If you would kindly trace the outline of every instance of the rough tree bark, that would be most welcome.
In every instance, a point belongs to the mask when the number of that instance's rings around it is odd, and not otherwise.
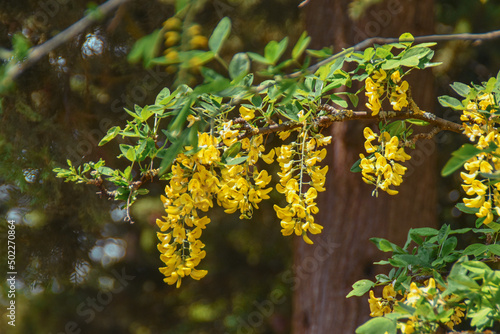
[[[373,279],[375,274],[381,272],[384,268],[371,264],[384,256],[368,241],[370,237],[383,237],[399,244],[403,243],[410,227],[435,226],[437,205],[435,184],[436,174],[435,143],[431,141],[421,142],[415,150],[409,152],[413,158],[405,165],[409,167],[398,195],[392,197],[382,192],[377,199],[371,196],[373,187],[363,183],[359,174],[350,173],[349,169],[358,158],[358,153],[364,153],[362,129],[366,124],[354,123],[336,124],[329,129],[334,139],[326,159],[331,168],[327,176],[326,192],[319,197],[320,211],[316,221],[324,226],[323,233],[315,238],[313,246],[307,245],[297,237],[294,259],[295,264],[293,330],[294,334],[309,333],[354,333],[356,327],[370,318],[367,297],[345,299],[355,281],[365,278]],[[312,47],[320,48],[332,44],[337,51],[373,36],[396,37],[405,32],[420,35],[433,33],[433,0],[386,0],[367,9],[363,17],[357,22],[352,22],[347,13],[350,0],[311,0],[305,7],[307,30],[312,37]],[[433,105],[433,79],[429,70],[409,80],[415,100],[422,109],[429,111]],[[360,101],[359,107],[363,108],[364,102]]]

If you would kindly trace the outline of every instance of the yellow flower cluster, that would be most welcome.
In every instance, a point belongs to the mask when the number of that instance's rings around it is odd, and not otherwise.
[[[271,180],[271,177],[266,170],[258,171],[254,166],[257,162],[264,149],[262,135],[258,135],[249,140],[248,138],[242,139],[242,149],[248,156],[245,165],[235,165],[222,169],[219,187],[217,191],[217,203],[224,208],[226,213],[233,213],[240,210],[240,219],[248,219],[252,217],[253,212],[253,208],[258,209],[258,204],[264,199],[269,199],[268,194],[273,188],[265,188]],[[250,173],[250,168],[254,171]],[[237,157],[242,154],[238,154]]]
[[[375,298],[373,290],[370,290],[369,295],[369,301],[368,299],[370,310],[370,316],[374,317],[378,317],[392,312],[392,308],[396,299],[396,292],[392,285],[386,285],[383,290],[383,298]]]
[[[241,118],[231,121],[220,122],[210,133],[198,133],[198,148],[185,147],[184,153],[178,154],[172,166],[169,183],[165,188],[165,196],[160,196],[167,215],[156,221],[161,231],[158,233],[160,257],[166,266],[159,269],[165,276],[164,282],[180,286],[182,278],[189,276],[195,279],[200,279],[206,275],[208,271],[195,269],[206,255],[203,244],[200,239],[203,231],[210,220],[204,213],[214,206],[214,201],[229,214],[238,212],[240,219],[249,219],[263,200],[270,198],[269,193],[273,188],[268,186],[272,178],[266,170],[259,170],[257,164],[261,160],[268,164],[274,163],[275,155],[281,169],[278,174],[281,179],[275,189],[284,195],[287,203],[285,207],[274,206],[282,228],[281,232],[285,235],[295,234],[301,236],[308,243],[313,243],[306,233],[319,234],[323,227],[314,221],[314,215],[319,211],[316,202],[318,192],[325,191],[324,185],[328,166],[322,167],[317,165],[326,157],[326,149],[322,147],[331,142],[331,137],[326,137],[319,133],[314,133],[304,122],[296,141],[271,150],[265,155],[263,135],[253,131],[256,110],[241,106],[239,110]],[[186,118],[191,128],[200,118],[190,115]],[[286,130],[285,138],[294,130]],[[255,134],[247,138],[249,132]]]
[[[365,94],[368,99],[366,105],[372,112],[372,117],[378,114],[381,108],[381,103],[380,99],[384,93],[384,89],[383,85],[386,80],[387,76],[386,72],[382,69],[378,71],[374,71],[373,75],[365,80],[365,87],[366,91]]]
[[[375,185],[374,195],[378,195],[378,188],[384,191],[393,196],[399,192],[390,188],[391,185],[398,186],[402,183],[402,178],[407,168],[395,161],[404,162],[412,157],[406,154],[403,147],[399,147],[399,139],[395,136],[390,136],[388,132],[382,132],[380,136],[374,133],[370,128],[366,127],[363,132],[365,139],[365,151],[371,155],[367,157],[360,153],[361,160],[360,165],[362,172],[362,180],[366,183]],[[371,142],[377,138],[379,145],[375,145]]]
[[[401,81],[401,78],[399,70],[395,70],[390,76],[391,81],[389,83],[386,71],[382,69],[373,71],[372,75],[365,80],[365,96],[369,99],[365,106],[372,111],[372,116],[377,115],[381,109],[381,102],[384,98],[385,92],[390,93],[390,100],[393,110],[397,111],[401,111],[401,109],[408,106],[408,97],[407,93],[409,89],[409,85],[407,81]]]
[[[169,183],[165,189],[165,196],[160,196],[167,215],[156,221],[161,231],[157,234],[160,241],[158,248],[161,253],[160,259],[167,265],[159,269],[166,277],[165,282],[179,286],[183,277],[190,276],[195,279],[200,279],[207,274],[207,270],[199,270],[195,268],[205,256],[204,245],[200,240],[204,228],[210,221],[209,217],[199,215],[199,211],[206,212],[213,207],[214,200],[229,213],[240,211],[240,218],[251,218],[254,208],[258,208],[258,204],[263,200],[269,198],[268,194],[273,188],[266,188],[272,178],[265,169],[259,172],[255,165],[260,158],[269,163],[273,162],[274,150],[264,156],[263,136],[259,135],[241,140],[240,151],[232,155],[231,159],[242,159],[240,164],[223,164],[221,160],[224,150],[230,150],[237,141],[239,130],[234,130],[231,121],[223,124],[218,137],[205,133],[198,134],[198,150],[192,154],[180,153],[172,167],[172,173]],[[185,147],[187,152],[193,147]]]
[[[283,208],[276,205],[273,205],[278,217],[281,221],[282,233],[285,237],[294,233],[299,236],[302,236],[305,242],[312,244],[312,240],[308,237],[307,232],[314,234],[320,233],[323,227],[315,222],[313,215],[319,211],[315,201],[317,197],[318,192],[325,191],[324,185],[328,166],[322,168],[316,165],[324,159],[326,155],[326,148],[320,149],[320,147],[330,143],[332,137],[325,137],[321,134],[316,134],[310,135],[308,131],[301,131],[297,138],[296,142],[276,148],[277,160],[280,166],[281,170],[278,174],[280,177],[280,183],[276,185],[276,190],[285,195],[287,205]],[[307,191],[303,191],[307,184],[309,187]],[[309,177],[310,181],[306,181],[306,175]]]
[[[197,24],[193,24],[188,28],[184,30],[182,21],[176,17],[172,17],[163,22],[164,31],[164,43],[165,47],[164,54],[167,61],[171,64],[180,62],[179,56],[180,44],[186,42],[189,46],[189,50],[202,49],[206,49],[208,45],[208,40],[206,36],[201,35],[201,26]],[[189,63],[194,67],[198,66],[199,59],[194,56],[193,61]],[[167,71],[174,72],[175,68],[172,66],[167,67]]]
[[[391,78],[392,82],[397,85],[392,89],[390,98],[391,104],[395,111],[401,111],[403,107],[408,107],[407,92],[410,86],[406,80],[401,82],[401,79],[399,70],[397,70],[391,74]]]
[[[205,226],[211,221],[207,216],[199,218],[198,210],[205,212],[213,206],[212,194],[218,190],[218,179],[214,172],[214,166],[220,158],[220,152],[216,147],[218,143],[216,139],[208,134],[204,133],[199,135],[199,145],[201,149],[191,157],[181,153],[177,158],[177,162],[172,166],[172,176],[169,183],[165,189],[166,196],[160,196],[168,216],[156,220],[161,232],[157,233],[161,243],[157,245],[161,254],[160,258],[167,265],[159,270],[167,277],[163,280],[169,284],[176,284],[179,288],[182,277],[189,276],[198,280],[207,274],[207,270],[200,270],[194,269],[205,256],[204,245],[199,239]]]
[[[453,296],[442,296],[441,293],[445,289],[439,285],[437,289],[435,279],[430,278],[425,287],[418,287],[415,282],[411,282],[409,290],[398,301],[396,297],[401,292],[396,292],[391,284],[384,286],[382,298],[375,298],[373,290],[370,290],[368,300],[372,317],[379,317],[393,312],[394,306],[398,303],[402,303],[415,308],[422,297],[434,305],[443,304]],[[410,316],[406,322],[399,322],[398,327],[403,334],[412,334],[419,328],[419,316]],[[460,324],[464,315],[464,308],[458,306],[454,308],[454,313],[450,316],[450,320],[445,325],[452,329],[455,325]]]
[[[479,218],[484,218],[483,224],[490,225],[494,219],[494,215],[500,216],[500,184],[492,182],[487,178],[483,179],[478,179],[480,173],[493,173],[500,170],[500,161],[496,156],[499,152],[485,153],[483,152],[470,159],[464,166],[466,172],[462,172],[461,175],[463,182],[462,186],[467,195],[472,197],[462,199],[466,207],[479,209],[476,215]],[[463,122],[464,132],[472,142],[477,139],[476,147],[480,149],[488,148],[492,144],[500,147],[500,134],[494,123],[487,114],[487,109],[491,113],[496,111],[490,108],[495,105],[493,96],[490,94],[485,94],[480,96],[477,102],[471,101],[461,116]]]

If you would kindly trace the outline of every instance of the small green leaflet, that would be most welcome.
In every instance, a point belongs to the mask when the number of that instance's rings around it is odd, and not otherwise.
[[[480,153],[490,153],[496,150],[497,146],[492,143],[488,148],[484,149],[480,149],[470,144],[465,144],[459,149],[452,153],[452,158],[446,163],[441,172],[441,174],[443,177],[447,176],[451,174],[455,171],[463,166],[463,164],[473,157]]]
[[[209,49],[216,54],[218,53],[222,45],[229,35],[231,28],[231,21],[228,17],[224,17],[217,25],[208,41]]]
[[[98,146],[102,146],[110,141],[116,137],[120,131],[121,130],[119,126],[115,126],[111,128],[110,128],[107,133],[105,137],[99,142]]]
[[[363,295],[371,289],[375,284],[375,283],[369,280],[366,279],[358,281],[352,285],[353,290],[345,297],[349,298],[353,296],[361,296]]]

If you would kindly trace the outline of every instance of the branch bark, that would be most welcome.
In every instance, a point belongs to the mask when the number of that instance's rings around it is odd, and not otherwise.
[[[124,4],[127,0],[109,0],[96,8],[95,12],[90,13],[63,31],[44,43],[31,49],[26,59],[7,70],[6,74],[0,85],[1,86],[7,85],[13,80],[20,75],[28,68],[34,64],[54,49],[67,42],[86,29],[92,24],[108,14],[120,5]]]
[[[343,122],[353,120],[366,120],[377,121],[389,119],[416,119],[425,121],[434,126],[430,132],[423,134],[415,134],[416,140],[421,139],[429,139],[441,131],[450,131],[458,133],[462,133],[463,129],[462,125],[439,117],[429,112],[418,112],[407,109],[400,112],[388,111],[380,111],[378,115],[372,116],[370,111],[354,111],[346,109],[338,109],[329,105],[324,105],[319,108],[329,112],[328,116],[321,116],[312,121],[320,127],[328,127],[337,122]],[[281,124],[274,124],[266,127],[254,128],[243,127],[246,131],[239,136],[238,140],[260,134],[265,134],[282,131],[292,130],[304,125],[300,122],[288,121]],[[247,123],[242,119],[235,119],[234,123]]]
[[[375,44],[385,44],[403,42],[425,43],[428,42],[441,42],[459,40],[463,40],[482,41],[500,38],[500,30],[483,33],[471,33],[435,35],[416,36],[413,40],[409,39],[390,38],[378,37],[374,37],[366,39],[365,40],[326,59],[317,63],[317,64],[310,66],[307,70],[311,72],[315,71],[320,67],[331,62],[336,59],[354,51],[360,51]],[[298,76],[302,72],[296,72],[291,75],[292,78]]]

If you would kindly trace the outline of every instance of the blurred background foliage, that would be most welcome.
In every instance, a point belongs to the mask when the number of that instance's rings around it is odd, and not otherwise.
[[[136,203],[132,210],[135,224],[126,223],[120,205],[98,197],[94,187],[64,183],[51,171],[69,159],[77,166],[84,161],[104,159],[113,167],[124,168],[114,159],[119,153],[115,145],[96,146],[111,125],[124,125],[127,115],[122,108],[153,103],[156,95],[162,88],[185,82],[195,84],[199,73],[160,65],[145,67],[143,62],[127,58],[135,43],[162,26],[163,22],[175,13],[176,2],[172,0],[130,1],[71,41],[56,49],[17,78],[14,87],[0,95],[0,214],[4,217],[0,225],[0,244],[6,244],[8,218],[16,221],[17,319],[15,328],[9,328],[9,333],[65,333],[81,329],[81,333],[290,333],[291,301],[294,286],[291,282],[292,252],[290,240],[282,237],[272,211],[272,203],[264,203],[251,221],[240,221],[237,216],[213,210],[211,227],[203,235],[207,253],[202,267],[210,272],[202,281],[186,280],[180,289],[167,286],[158,270],[162,265],[156,246],[156,219],[162,215],[162,205],[159,197],[165,184],[149,184],[150,194]],[[305,28],[297,0],[196,0],[197,12],[190,17],[191,23],[199,25],[195,35],[208,37],[221,17],[230,16],[233,23],[231,36],[223,51],[224,59],[239,51],[261,52],[268,42],[288,36],[294,42]],[[81,18],[95,4],[87,1],[37,0],[7,0],[0,3],[0,48],[11,49],[21,34],[30,45],[40,45]],[[450,94],[449,83],[456,81],[480,81],[496,74],[500,67],[500,45],[496,42],[479,44],[458,41],[438,45],[437,59],[445,64],[435,69],[437,95]],[[500,27],[500,6],[496,1],[436,0],[436,33],[483,32]],[[442,222],[457,227],[471,222],[463,221],[459,211],[452,208],[460,198],[459,180],[451,177],[439,183],[440,195],[439,210]],[[6,249],[0,251],[0,274],[2,289],[0,300],[1,327],[6,328],[7,285],[3,277],[8,270]],[[452,151],[462,143],[459,135],[444,134],[436,138],[441,152],[439,166],[443,166]],[[379,1],[354,1],[349,15],[358,16]],[[163,39],[156,56],[167,54],[172,45],[164,45]],[[458,120],[458,116],[441,111],[447,119]],[[200,38],[196,48],[204,48]]]

